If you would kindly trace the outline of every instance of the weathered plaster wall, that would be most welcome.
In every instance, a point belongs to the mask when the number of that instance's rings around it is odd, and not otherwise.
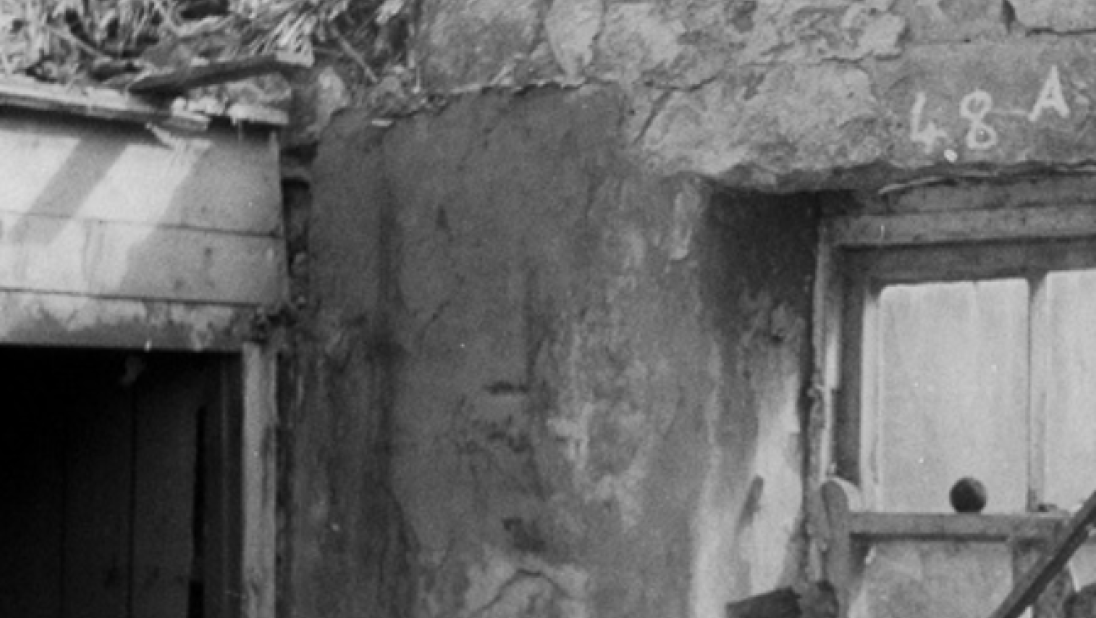
[[[365,113],[342,115],[323,138],[317,163],[308,270],[312,304],[300,360],[304,376],[287,432],[292,441],[285,603],[293,616],[719,616],[725,601],[793,582],[809,562],[802,536],[804,477],[821,472],[804,451],[809,313],[816,207],[807,191],[832,188],[872,189],[925,177],[973,177],[1091,165],[1096,16],[1088,2],[1028,0],[464,0],[421,0],[414,54],[426,90],[445,94],[440,115],[376,121]]]
[[[519,617],[721,617],[725,601],[793,582],[802,575],[803,426],[816,220],[809,199],[712,194],[691,180],[654,176],[620,155],[629,101],[612,88],[586,88],[518,96],[468,96],[435,117],[423,115],[380,130],[363,114],[343,114],[327,134],[315,164],[310,273],[314,303],[303,347],[304,389],[291,422],[293,471],[284,602],[293,616]]]
[[[427,88],[439,91],[528,85],[548,81],[572,85],[613,83],[626,92],[633,119],[622,129],[636,156],[665,173],[697,173],[730,186],[788,190],[846,186],[875,187],[921,175],[973,175],[992,164],[1000,171],[1034,165],[1075,166],[1091,161],[1096,139],[1091,127],[1096,10],[1085,0],[775,0],[525,0],[521,2],[424,0],[417,49]]]

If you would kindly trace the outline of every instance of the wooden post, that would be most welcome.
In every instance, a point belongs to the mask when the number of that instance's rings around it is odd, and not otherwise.
[[[838,616],[846,616],[850,601],[849,592],[852,583],[854,565],[853,542],[850,526],[851,514],[851,505],[859,506],[859,494],[855,486],[844,480],[835,478],[824,483],[820,490],[827,523],[827,534],[824,565],[826,578],[836,589],[836,598],[839,610]]]
[[[252,342],[243,348],[243,370],[244,412],[242,465],[244,489],[243,571],[243,618],[267,618],[275,616],[276,537],[277,532],[276,515],[276,353]]]

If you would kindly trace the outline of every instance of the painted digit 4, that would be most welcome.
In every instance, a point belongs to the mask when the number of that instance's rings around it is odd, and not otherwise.
[[[983,121],[993,108],[993,98],[988,92],[981,90],[975,90],[963,98],[960,104],[960,116],[970,122],[970,126],[966,136],[966,146],[972,150],[987,150],[998,144],[998,135],[995,129]]]
[[[929,121],[922,127],[924,108],[927,101],[926,95],[922,92],[918,92],[911,110],[910,129],[910,137],[911,141],[922,144],[926,155],[931,155],[938,140],[948,141],[948,135],[933,122]]]

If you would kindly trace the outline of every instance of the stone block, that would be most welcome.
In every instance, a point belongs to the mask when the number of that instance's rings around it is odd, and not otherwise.
[[[1089,0],[1010,0],[1017,23],[1030,30],[1047,30],[1061,33],[1096,30],[1096,4]]]
[[[782,66],[772,69],[741,70],[693,92],[672,94],[650,123],[644,134],[636,137],[648,156],[665,167],[724,179],[744,171],[750,178],[735,177],[735,181],[762,184],[775,180],[777,174],[849,167],[873,162],[882,156],[887,133],[879,122],[883,115],[876,102],[867,73],[852,65],[827,64],[812,66]]]
[[[733,43],[742,47],[735,55],[738,65],[768,63],[813,63],[823,60],[854,61],[872,57],[892,57],[900,54],[902,38],[907,26],[905,18],[889,10],[887,0],[849,3],[837,2],[822,3],[815,0],[790,0],[782,3],[760,4],[753,11],[739,13],[731,18],[732,24],[749,23],[749,30],[730,29]]]
[[[555,58],[568,80],[578,80],[593,58],[594,41],[601,28],[603,9],[601,0],[555,0],[549,10],[545,20],[545,29]]]
[[[501,81],[509,81],[515,76],[537,78],[554,67],[541,66],[534,54],[540,40],[542,0],[481,0],[474,2],[457,2],[442,0],[428,0],[424,2],[421,32],[416,46],[422,59],[423,73],[427,86],[433,89],[463,89],[496,85]],[[552,63],[550,57],[545,59],[548,64]]]
[[[724,60],[718,53],[706,53],[704,49],[687,42],[689,33],[684,24],[662,13],[657,5],[650,3],[624,3],[607,7],[601,34],[598,38],[596,69],[598,75],[604,79],[629,83],[637,81],[669,87],[692,87],[716,74],[722,67]]]
[[[1031,40],[971,45],[934,46],[911,49],[900,61],[881,64],[875,75],[876,91],[895,118],[893,161],[903,167],[917,167],[933,161],[942,164],[986,164],[1007,165],[1041,161],[1069,164],[1089,159],[1096,137],[1086,130],[1092,110],[1093,87],[1089,77],[1096,69],[1093,40],[1076,38],[1056,40]]]
[[[911,43],[959,42],[1000,38],[1008,34],[1004,4],[1001,0],[897,0],[894,10],[908,19]]]

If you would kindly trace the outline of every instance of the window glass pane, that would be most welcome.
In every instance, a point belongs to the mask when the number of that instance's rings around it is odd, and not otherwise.
[[[1028,284],[1022,279],[900,285],[884,288],[879,301],[876,367],[871,368],[878,390],[874,408],[875,450],[869,460],[877,467],[876,508],[892,511],[952,512],[948,497],[951,486],[963,476],[973,476],[986,484],[989,500],[986,512],[1023,511],[1026,502],[1027,434]]]
[[[1096,270],[1051,273],[1047,279],[1047,299],[1050,316],[1049,354],[1050,364],[1047,372],[1046,403],[1047,436],[1046,501],[1064,508],[1072,508],[1096,490]]]

